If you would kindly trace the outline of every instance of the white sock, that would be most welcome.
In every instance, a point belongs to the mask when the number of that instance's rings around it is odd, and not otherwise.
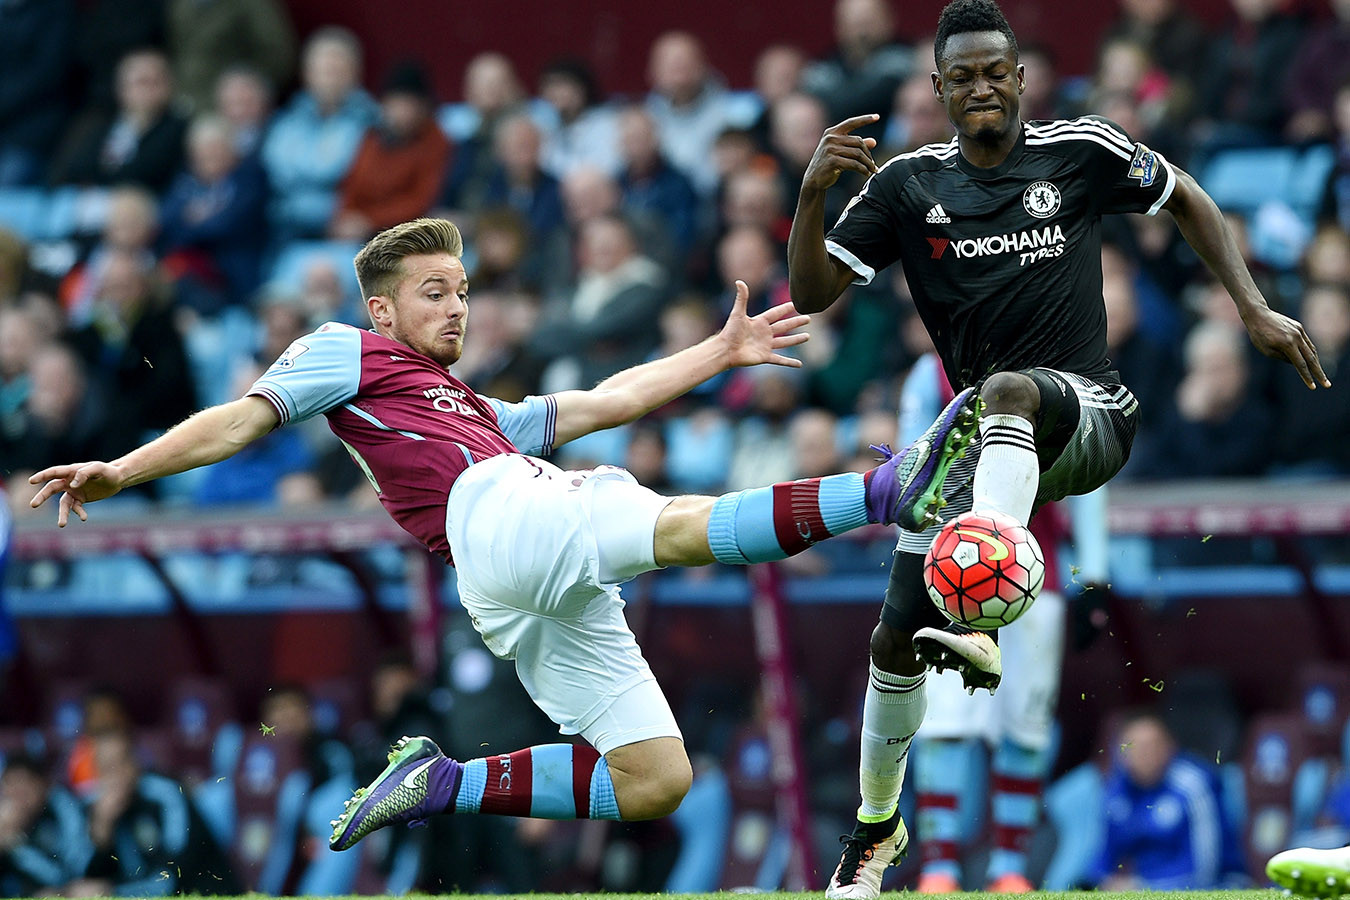
[[[871,663],[869,683],[865,698],[861,741],[860,786],[862,801],[859,811],[860,821],[880,820],[890,815],[896,807],[901,790],[909,747],[923,720],[926,710],[926,673],[910,676],[886,673]]]
[[[1039,467],[1031,422],[1018,416],[1006,414],[991,414],[983,417],[980,423],[980,455],[975,471],[973,487],[973,507],[974,511],[995,510],[1014,517],[1023,525],[1028,524],[1039,483]]]

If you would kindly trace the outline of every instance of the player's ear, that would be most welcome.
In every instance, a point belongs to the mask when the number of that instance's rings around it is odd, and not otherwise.
[[[938,72],[935,71],[930,73],[930,77],[934,94],[938,102],[942,102],[943,98],[942,93],[942,79]]]
[[[387,326],[391,324],[393,302],[391,298],[380,295],[374,295],[367,299],[368,312],[374,324]]]
[[[1017,90],[1019,94],[1023,93],[1025,89],[1025,66],[1019,63],[1016,68]]]

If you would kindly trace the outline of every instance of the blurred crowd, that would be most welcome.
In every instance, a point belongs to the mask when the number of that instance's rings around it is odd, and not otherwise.
[[[788,300],[784,248],[800,178],[824,128],[846,116],[877,111],[878,160],[952,135],[930,86],[931,36],[900,31],[888,0],[836,0],[833,51],[817,58],[798,46],[758,47],[752,87],[729,87],[695,34],[671,30],[650,46],[646,94],[608,93],[583,58],[556,58],[528,85],[507,56],[484,52],[464,66],[462,100],[436,97],[426,63],[407,58],[383,72],[365,72],[360,36],[336,26],[318,28],[301,43],[279,1],[98,0],[78,19],[71,0],[14,0],[0,7],[0,465],[13,487],[45,463],[116,456],[201,406],[235,397],[296,337],[327,320],[367,323],[349,263],[354,250],[377,230],[421,214],[448,215],[464,229],[473,295],[470,340],[455,373],[480,391],[504,398],[590,385],[616,370],[697,342],[720,327],[734,278],[750,285],[752,312]],[[1229,215],[1270,304],[1303,319],[1333,380],[1350,353],[1350,0],[1334,0],[1330,22],[1289,12],[1284,0],[1234,0],[1226,23],[1205,28],[1173,0],[1122,0],[1117,21],[1102,38],[1096,72],[1058,73],[1054,55],[1024,34],[1025,118],[1102,114],[1199,176],[1234,147],[1333,154],[1312,203]],[[1350,393],[1305,391],[1291,372],[1253,354],[1231,303],[1164,216],[1107,218],[1103,262],[1111,357],[1141,401],[1142,431],[1124,478],[1155,479],[1274,475],[1320,477],[1350,474]],[[855,288],[813,323],[803,370],[741,371],[712,381],[638,426],[563,448],[564,463],[623,462],[645,483],[675,492],[729,489],[867,464],[867,444],[893,439],[897,391],[910,365],[930,348],[898,266],[868,288]],[[140,498],[199,504],[374,501],[323,427],[282,431],[207,473],[168,482]],[[861,185],[847,182],[831,193],[837,208]]]

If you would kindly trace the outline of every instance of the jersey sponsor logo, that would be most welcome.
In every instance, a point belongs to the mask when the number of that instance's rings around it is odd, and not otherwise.
[[[1052,183],[1045,181],[1038,181],[1031,184],[1024,193],[1023,200],[1024,207],[1029,214],[1037,218],[1047,218],[1059,210],[1061,203],[1060,191]]]
[[[953,221],[939,202],[933,206],[928,212],[925,220],[927,224],[949,224]]]
[[[436,386],[423,391],[423,396],[432,401],[432,407],[439,411],[467,415],[478,416],[477,411],[466,402],[466,393],[461,390],[445,386]]]
[[[1014,253],[1020,254],[1020,265],[1025,266],[1044,259],[1057,257],[1063,254],[1067,241],[1061,226],[1056,225],[1002,235],[993,235],[976,238],[926,238],[932,248],[931,259],[941,259],[950,245],[957,259],[965,259]]]
[[[295,341],[288,347],[278,359],[276,363],[276,367],[282,369],[291,369],[295,364],[296,359],[305,353],[311,348],[300,341]]]
[[[994,548],[994,554],[989,557],[989,561],[996,562],[1008,558],[1010,552],[1006,544],[996,537],[972,530],[960,529],[955,529],[955,533],[974,539],[987,544]]]
[[[1137,179],[1142,187],[1148,187],[1154,184],[1161,168],[1157,154],[1148,148],[1141,142],[1136,145],[1135,152],[1130,164],[1128,176]]]

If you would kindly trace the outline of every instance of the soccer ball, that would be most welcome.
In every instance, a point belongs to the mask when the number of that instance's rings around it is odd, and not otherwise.
[[[1009,624],[1026,612],[1040,591],[1044,578],[1044,559],[1039,545],[1028,529],[1006,513],[990,512],[966,512],[944,526],[926,555],[924,569],[924,582],[931,599],[946,616],[955,622],[979,630],[991,630]]]

